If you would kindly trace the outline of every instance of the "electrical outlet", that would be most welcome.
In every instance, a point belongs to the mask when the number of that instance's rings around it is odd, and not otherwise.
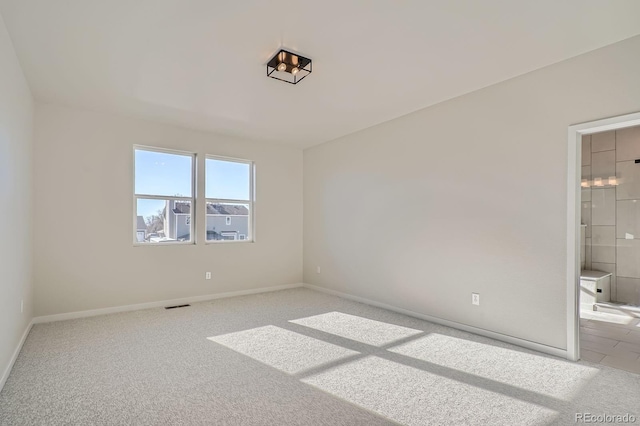
[[[25,312],[24,311],[24,300],[21,300],[21,313]]]
[[[319,266],[317,266],[317,274],[320,274],[321,272],[321,267]]]
[[[210,280],[211,278],[211,272],[206,272],[205,277],[206,280]]]
[[[475,305],[480,305],[480,295],[477,293],[472,293],[472,304]]]

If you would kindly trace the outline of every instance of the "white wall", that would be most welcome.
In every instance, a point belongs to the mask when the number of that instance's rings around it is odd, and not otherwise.
[[[640,36],[592,52],[309,149],[304,152],[304,281],[421,313],[564,349],[566,345],[566,212],[567,128],[571,124],[640,111]],[[481,306],[471,306],[471,292],[481,293]],[[315,274],[317,265],[322,266],[322,274]]]
[[[32,316],[32,284],[31,265],[32,217],[31,213],[32,191],[31,169],[33,114],[32,96],[17,59],[10,38],[0,16],[0,198],[4,206],[0,215],[0,388],[4,373]],[[21,300],[25,301],[24,312],[19,311]]]
[[[298,283],[302,277],[302,151],[294,148],[256,143],[137,119],[48,105],[39,103],[36,108],[35,160],[35,210],[34,214],[35,244],[35,309],[38,316],[280,285]],[[133,175],[132,148],[136,144],[196,152],[202,166],[205,153],[254,160],[257,168],[256,243],[203,245],[205,221],[197,221],[200,240],[197,245],[134,247],[132,243]],[[72,218],[74,232],[56,222],[61,217]],[[213,272],[213,280],[204,280],[206,270]],[[197,194],[204,195],[204,188],[199,186]],[[198,172],[201,178],[205,168],[200,167]],[[204,214],[204,203],[197,208]]]

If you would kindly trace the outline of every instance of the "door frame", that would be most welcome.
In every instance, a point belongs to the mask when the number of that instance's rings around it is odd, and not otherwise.
[[[580,240],[581,206],[582,136],[605,131],[621,129],[640,125],[640,112],[608,118],[568,126],[567,207],[567,354],[567,359],[574,361],[580,360],[579,317]]]

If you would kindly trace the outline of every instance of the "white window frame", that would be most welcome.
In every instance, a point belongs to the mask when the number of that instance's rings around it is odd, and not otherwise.
[[[197,239],[195,222],[196,202],[196,198],[197,154],[192,152],[175,150],[141,145],[133,145],[133,176],[132,183],[133,187],[132,191],[133,195],[133,219],[134,223],[133,246],[163,246],[186,245],[195,245]],[[135,171],[135,154],[136,150],[141,150],[175,155],[190,156],[192,161],[191,172],[191,197],[185,197],[158,195],[136,194],[135,189],[136,180]],[[141,243],[137,241],[137,199],[170,200],[190,201],[190,216],[192,217],[190,225],[190,241],[146,242]]]
[[[249,204],[248,230],[245,240],[208,240],[206,233],[206,216],[205,219],[205,244],[217,244],[240,243],[251,243],[255,242],[255,163],[250,160],[228,157],[212,155],[205,155],[205,197],[206,195],[206,160],[209,159],[230,162],[249,164],[249,199],[245,200],[214,198],[205,198],[205,205],[209,203],[220,204]]]

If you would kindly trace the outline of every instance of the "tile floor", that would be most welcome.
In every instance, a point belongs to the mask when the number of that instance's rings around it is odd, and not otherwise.
[[[581,359],[640,374],[640,316],[626,316],[594,311],[583,311],[581,312],[580,327]]]

